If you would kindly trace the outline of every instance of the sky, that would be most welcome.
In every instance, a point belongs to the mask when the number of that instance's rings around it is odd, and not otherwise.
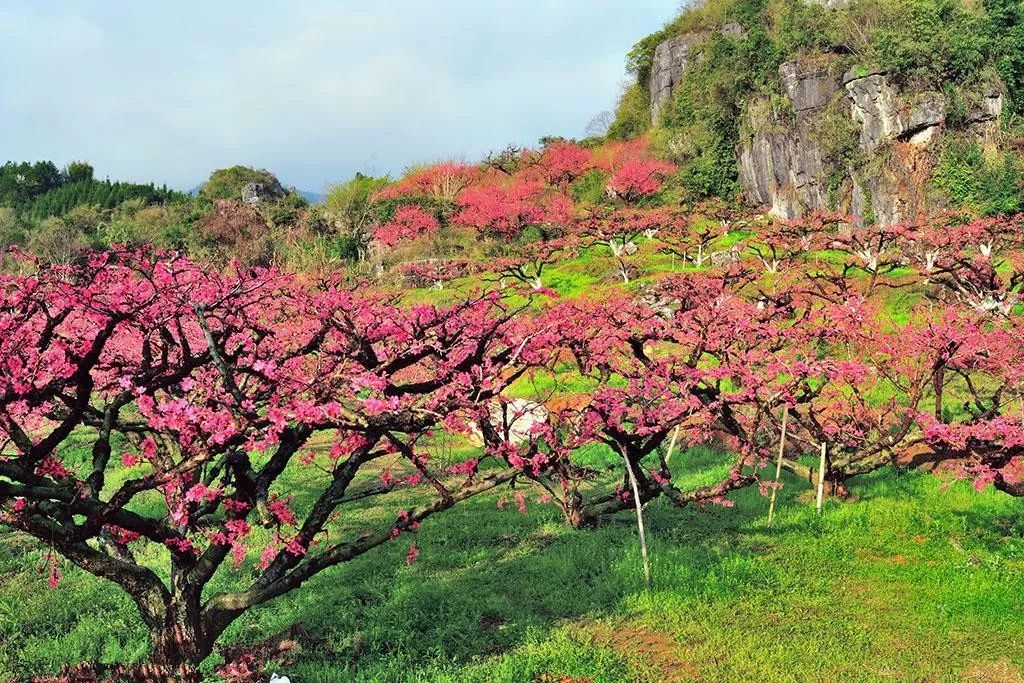
[[[533,145],[544,135],[582,137],[589,121],[602,110],[611,110],[626,78],[623,58],[634,43],[672,19],[680,0],[325,0],[267,1],[181,0],[163,3],[111,0],[0,0],[0,160],[90,161],[100,178],[162,183],[182,190],[197,186],[214,169],[241,163],[271,170],[287,185],[317,192],[358,172],[398,175],[410,165],[445,159],[476,160],[509,144]]]

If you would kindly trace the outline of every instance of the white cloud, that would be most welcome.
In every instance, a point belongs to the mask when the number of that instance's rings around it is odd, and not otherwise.
[[[670,19],[676,0],[535,0],[476,2],[470,0],[359,2],[270,3],[136,3],[96,2],[7,2],[0,9],[0,148],[12,159],[89,159],[102,175],[190,187],[217,167],[239,162],[269,167],[288,182],[311,190],[361,171],[398,172],[410,163],[444,157],[475,157],[510,142],[528,145],[544,134],[580,135],[591,115],[611,106],[618,91],[625,52],[637,40]]]

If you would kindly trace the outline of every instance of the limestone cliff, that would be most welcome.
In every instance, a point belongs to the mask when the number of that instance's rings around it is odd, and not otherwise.
[[[996,77],[955,84],[953,88],[928,86],[923,81],[897,77],[883,68],[865,68],[850,51],[839,50],[797,55],[779,63],[774,91],[749,91],[737,105],[734,153],[739,186],[747,203],[766,207],[776,216],[793,217],[816,210],[837,210],[851,213],[860,220],[891,224],[944,206],[931,181],[941,144],[952,135],[988,146],[998,139],[1005,87]],[[670,108],[678,86],[699,61],[709,40],[723,35],[746,41],[746,30],[738,22],[727,22],[716,28],[705,26],[666,37],[654,47],[647,83],[652,122],[657,128]],[[848,0],[804,0],[820,6],[829,14],[846,11]]]

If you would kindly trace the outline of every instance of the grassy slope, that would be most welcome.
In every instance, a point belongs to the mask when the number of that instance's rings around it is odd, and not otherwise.
[[[411,567],[404,564],[408,537],[315,579],[307,588],[250,614],[234,626],[225,640],[257,640],[299,621],[323,644],[305,652],[289,670],[295,681],[529,681],[543,673],[589,677],[592,681],[734,680],[958,680],[997,673],[1024,667],[1024,592],[1024,522],[1019,501],[927,475],[887,472],[861,480],[853,503],[829,502],[821,519],[814,514],[806,484],[789,479],[780,499],[781,511],[774,529],[765,527],[766,501],[754,490],[738,496],[736,507],[675,510],[659,502],[648,509],[655,587],[648,595],[641,588],[635,531],[628,516],[594,532],[569,532],[550,507],[533,504],[524,516],[486,496],[426,523],[416,539],[423,553]],[[66,660],[142,658],[146,643],[131,604],[108,585],[70,567],[58,592],[45,589],[45,577],[24,570],[38,564],[38,551],[9,536],[0,545],[0,679],[54,668]],[[382,516],[370,507],[345,522],[355,528]],[[698,451],[686,455],[693,465],[709,465],[712,456]]]

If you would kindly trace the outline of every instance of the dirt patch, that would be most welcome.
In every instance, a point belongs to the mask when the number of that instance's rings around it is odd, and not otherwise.
[[[484,631],[494,631],[499,629],[504,624],[504,620],[500,615],[486,614],[481,617],[478,623],[479,628]]]
[[[579,624],[574,628],[580,635],[590,638],[594,644],[612,650],[624,658],[640,665],[644,668],[656,672],[657,680],[672,683],[696,682],[701,680],[699,667],[694,663],[679,656],[680,645],[668,635],[633,622],[622,622],[613,625],[603,624]]]
[[[976,663],[966,668],[963,681],[971,683],[1024,683],[1024,679],[1019,668],[1015,666],[1007,659]]]

